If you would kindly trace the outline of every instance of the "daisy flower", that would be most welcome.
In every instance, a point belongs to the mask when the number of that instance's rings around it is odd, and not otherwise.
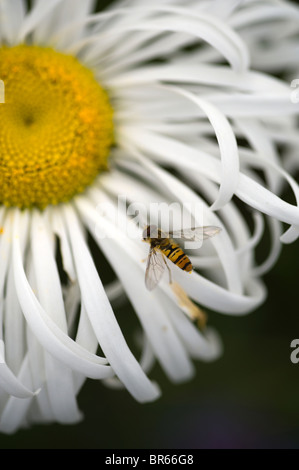
[[[5,87],[5,104],[0,104],[1,125],[0,134],[1,171],[0,176],[0,431],[10,433],[34,423],[76,423],[82,418],[76,398],[86,378],[100,379],[109,387],[125,387],[139,403],[159,398],[160,389],[148,376],[156,358],[172,382],[184,382],[194,374],[192,359],[215,360],[221,352],[221,341],[210,326],[200,330],[187,318],[196,303],[224,314],[241,315],[254,310],[264,301],[266,293],[260,276],[270,268],[279,254],[282,223],[290,225],[282,240],[289,243],[298,237],[299,211],[297,203],[291,204],[279,197],[282,186],[287,183],[298,200],[298,185],[282,167],[277,134],[295,135],[298,107],[291,102],[289,84],[268,74],[251,68],[251,57],[258,64],[258,31],[264,29],[269,8],[292,9],[294,19],[299,10],[284,2],[265,2],[263,21],[259,21],[260,2],[228,0],[200,1],[119,1],[103,12],[95,13],[93,0],[38,0],[28,3],[24,0],[0,0],[0,77]],[[119,207],[119,196],[125,196],[128,207],[144,207],[149,211],[154,204],[175,202],[188,208],[190,216],[198,223],[194,207],[201,206],[203,224],[221,227],[222,232],[190,256],[195,270],[190,275],[173,268],[177,290],[171,289],[166,278],[153,292],[147,292],[144,281],[146,249],[134,212],[122,211],[117,223],[114,216]],[[134,308],[143,333],[136,339],[141,351],[133,354],[113,312],[125,293]],[[272,242],[269,254],[261,265],[256,266],[254,252],[264,232],[264,219],[268,224]],[[116,278],[104,286],[101,277],[108,264],[95,265],[101,251],[111,267]],[[158,223],[158,214],[152,211],[150,223]],[[242,208],[248,206],[254,210],[246,214]]]

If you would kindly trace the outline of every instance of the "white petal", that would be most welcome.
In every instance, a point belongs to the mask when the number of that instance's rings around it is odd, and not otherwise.
[[[148,292],[145,287],[144,280],[144,268],[141,263],[137,264],[122,250],[121,246],[117,245],[114,240],[107,238],[95,240],[99,243],[122,283],[141,322],[156,355],[170,379],[177,382],[189,379],[193,374],[193,367],[177,335],[167,317],[165,312],[157,298],[157,294]],[[93,211],[86,201],[81,198],[78,202],[82,216],[90,228],[93,227],[98,214]],[[129,239],[122,242],[122,243],[129,242]],[[130,277],[127,276],[129,271]]]
[[[272,2],[257,2],[252,8],[249,2],[249,7],[242,10],[233,16],[231,23],[236,28],[243,28],[248,25],[252,26],[257,23],[270,21],[272,20],[283,19],[287,18],[292,19],[299,20],[299,12],[297,8],[289,2]]]
[[[291,226],[280,238],[281,242],[285,244],[289,244],[294,242],[295,241],[299,238],[299,226]]]
[[[72,424],[80,422],[83,417],[78,408],[76,398],[76,393],[77,393],[71,369],[65,366],[58,360],[46,353],[45,357],[46,379],[47,387],[49,398],[55,418],[55,421],[62,424]]]
[[[5,357],[0,350],[0,369],[1,389],[5,390],[9,394],[15,397],[24,399],[25,398],[30,398],[39,393],[39,390],[35,392],[32,391],[22,384],[20,380],[13,374],[5,362]]]
[[[19,399],[11,396],[8,401],[1,415],[0,426],[0,432],[12,434],[18,430],[22,426],[27,424],[26,416],[30,407],[32,403],[32,398]],[[29,388],[33,387],[30,371],[28,357],[25,357],[18,378],[18,380],[25,384]]]
[[[33,210],[32,217],[31,246],[34,270],[38,293],[38,298],[43,308],[47,311],[49,316],[64,333],[67,333],[67,324],[65,312],[60,279],[53,249],[53,244],[52,233],[49,226],[46,226],[45,215]]]
[[[98,341],[96,337],[85,308],[84,303],[82,303],[78,328],[76,339],[76,342],[89,351],[95,354],[97,350],[98,346]]]
[[[26,319],[39,341],[48,352],[71,368],[91,378],[105,378],[113,375],[112,369],[108,366],[103,365],[103,359],[89,353],[77,344],[61,331],[40,305],[29,284],[24,271],[21,254],[19,236],[20,238],[19,223],[19,211],[15,211],[14,233],[13,240],[13,260],[15,283],[19,301]]]
[[[234,94],[222,93],[209,94],[206,98],[217,107],[223,113],[228,117],[236,118],[239,117],[261,117],[270,118],[277,115],[290,115],[288,116],[298,115],[299,111],[299,106],[291,102],[290,96],[290,92],[284,91],[273,92],[271,88],[268,93],[256,93],[252,95],[248,95],[235,93]]]
[[[218,210],[226,204],[228,203],[235,193],[239,182],[239,158],[237,145],[235,137],[231,127],[227,119],[212,105],[206,101],[191,94],[181,89],[176,88],[172,88],[173,91],[185,97],[196,104],[204,111],[211,123],[218,141],[222,162],[222,168],[221,183],[218,196],[211,208],[211,210]]]
[[[76,276],[75,269],[73,261],[69,244],[67,238],[66,229],[64,226],[62,218],[58,210],[52,210],[50,213],[52,228],[53,226],[53,231],[59,238],[61,245],[61,250],[63,265],[64,269],[72,282],[76,282]]]
[[[36,41],[40,43],[52,43],[52,38],[62,30],[66,25],[67,27],[63,35],[63,42],[65,47],[84,36],[84,22],[80,28],[80,23],[92,10],[96,0],[63,0],[62,2],[58,3],[47,18],[37,26],[34,36]],[[74,28],[70,27],[74,23]]]
[[[98,341],[96,337],[93,329],[87,314],[86,309],[82,301],[81,304],[81,308],[78,328],[76,338],[76,342],[87,350],[94,354],[96,353],[98,346]],[[82,387],[85,381],[85,377],[80,374],[76,374],[74,375],[76,393],[78,393]],[[106,379],[107,381],[114,380],[114,378]]]
[[[14,45],[17,41],[17,36],[25,17],[26,9],[25,0],[0,0],[0,19],[1,35],[9,44]]]
[[[182,339],[185,347],[193,358],[202,360],[208,362],[218,359],[222,354],[222,349],[223,349],[221,340],[218,334],[213,330],[209,328],[205,328],[204,334],[199,331],[193,323],[176,307],[172,307],[168,312],[169,317],[173,324],[174,324],[179,335]]]
[[[151,344],[146,335],[144,335],[142,343],[143,343],[142,355],[140,361],[141,366],[146,373],[150,372],[154,365],[155,361],[155,357]]]
[[[64,297],[65,307],[67,318],[69,336],[71,336],[75,329],[75,324],[77,320],[78,313],[81,301],[81,296],[79,286],[77,282],[66,286],[64,286]]]
[[[265,300],[266,294],[265,288],[261,281],[254,279],[248,279],[246,287],[247,289],[247,295],[242,296],[228,291],[206,279],[194,272],[188,277],[182,273],[178,272],[177,276],[177,280],[192,299],[204,306],[222,313],[233,315],[244,315],[258,308],[263,302]]]
[[[142,355],[140,359],[140,364],[145,373],[149,373],[153,367],[155,362],[155,356],[151,344],[145,334],[142,339],[140,334],[137,337],[137,341],[142,347]],[[117,377],[105,380],[104,383],[107,386],[112,389],[123,389],[124,387]]]
[[[216,182],[220,183],[221,179],[221,173],[220,162],[214,157],[180,142],[169,138],[158,136],[154,134],[144,133],[141,129],[133,134],[129,129],[123,129],[118,137],[122,146],[128,148],[134,154],[128,143],[136,141],[140,146],[142,145],[141,134],[147,145],[142,150],[147,151],[160,162],[166,163],[176,167],[181,167],[198,175],[199,179],[204,176]],[[299,226],[299,212],[297,206],[292,205],[287,203],[275,195],[252,179],[240,172],[239,179],[239,183],[236,193],[239,198],[254,208],[283,222]]]
[[[45,359],[45,355],[46,353],[42,346],[39,344],[36,338],[28,327],[27,328],[28,359],[32,378],[32,382],[35,388],[41,387],[41,392],[37,396],[35,405],[38,411],[38,421],[46,423],[51,423],[55,421],[55,417],[50,401],[46,382]],[[33,417],[31,418],[35,417],[35,412]]]
[[[47,0],[34,0],[34,8],[29,12],[24,21],[18,33],[18,37],[17,41],[21,43],[25,40],[26,36],[32,32],[41,22],[45,18],[46,18],[49,14],[51,18],[51,12],[57,5],[64,0],[51,0],[51,3]]]
[[[105,285],[105,289],[107,296],[111,303],[112,302],[117,302],[123,298],[124,294],[124,290],[122,284],[117,280],[116,280],[111,283],[107,285]]]
[[[31,248],[33,257],[33,263],[38,297],[40,301],[41,305],[56,324],[66,335],[67,333],[67,324],[59,276],[55,258],[55,254],[51,237],[52,233],[45,223],[46,216],[34,210],[32,220]],[[49,398],[56,421],[62,423],[72,423],[77,422],[81,419],[81,415],[77,407],[74,383],[72,374],[72,370],[47,353],[45,355],[45,366],[46,380]]]
[[[264,127],[262,123],[258,121],[246,119],[238,119],[236,122],[236,126],[241,130],[244,136],[248,141],[253,149],[254,149],[261,159],[268,160],[276,165],[280,165],[279,157],[278,152],[274,144],[267,136],[265,132]],[[268,169],[265,163],[265,172],[267,180],[268,185],[270,190],[277,193],[280,188],[280,180],[279,176],[271,171],[271,167]]]
[[[117,30],[113,31],[114,36],[116,33],[119,41],[119,35],[132,31],[153,31],[162,32],[169,31],[185,33],[204,40],[221,52],[221,53],[236,70],[243,70],[248,67],[249,57],[246,47],[239,37],[223,22],[210,15],[182,8],[168,7],[156,7],[154,13],[168,13],[164,19],[161,14],[156,18],[152,19],[148,18],[131,24],[120,24]],[[157,45],[157,55],[159,55],[159,46]]]
[[[286,85],[284,82],[267,75],[252,71],[246,71],[241,74],[226,66],[211,65],[191,63],[192,64],[182,64],[176,62],[172,64],[153,65],[145,67],[141,67],[126,73],[122,73],[109,78],[109,88],[115,88],[115,92],[124,93],[122,87],[133,87],[148,83],[169,82],[175,84],[185,84],[187,83],[201,85],[206,85],[210,87],[224,87],[250,92],[267,91],[270,87],[279,91],[286,91]]]
[[[115,317],[95,267],[88,248],[86,244],[79,225],[76,216],[71,207],[65,208],[65,215],[69,231],[69,237],[70,239],[83,301],[91,323],[101,346],[115,372],[130,392],[138,401],[142,402],[154,400],[159,396],[159,392],[156,386],[150,382],[143,372],[127,345]]]
[[[239,187],[236,194],[242,200],[256,209],[283,222],[299,226],[299,212],[298,207],[287,203],[245,175],[241,174]]]
[[[232,269],[231,261],[236,255],[230,242],[225,248],[221,246],[224,241],[225,226],[223,232],[218,236],[219,242],[218,249],[221,247],[224,251],[221,257],[223,264],[226,268],[228,279],[232,283],[230,289],[232,292],[227,291],[221,287],[194,273],[189,275],[177,269],[176,276],[186,291],[193,298],[201,304],[224,313],[239,314],[245,314],[252,310],[261,304],[265,297],[265,290],[263,284],[251,278],[247,280],[246,290],[248,290],[247,296],[239,295],[243,288],[241,287],[233,293],[237,285],[237,281],[240,286],[241,276],[235,278],[238,268],[238,264]],[[164,188],[167,187],[175,195],[176,199],[182,194],[182,198],[185,199],[185,192],[189,189],[172,176],[160,168],[155,167],[154,175],[159,178],[157,184]],[[214,223],[216,214],[206,213],[208,223],[222,226],[221,221]],[[152,171],[153,165],[147,162],[145,168]],[[230,253],[225,260],[225,250],[226,254]],[[215,244],[217,237],[212,240]]]
[[[0,275],[0,288],[1,298],[4,298],[4,289],[7,273],[8,268],[10,260],[11,248],[12,226],[12,218],[11,211],[9,211],[5,214],[1,213],[2,218],[1,223],[1,231],[3,232],[0,236],[0,260],[1,264]]]
[[[243,289],[240,282],[239,269],[238,264],[231,241],[227,235],[222,223],[215,214],[208,210],[203,200],[194,192],[184,184],[179,181],[169,173],[162,169],[156,166],[151,162],[141,158],[142,163],[148,171],[150,171],[155,177],[161,183],[163,187],[168,189],[175,199],[179,201],[183,204],[187,201],[189,204],[198,205],[202,209],[204,217],[204,225],[210,225],[219,226],[224,229],[220,235],[211,239],[211,243],[215,248],[222,263],[223,268],[225,272],[228,286],[230,290],[241,294]]]
[[[252,274],[255,276],[261,276],[270,270],[274,265],[278,259],[281,252],[282,248],[280,241],[280,238],[282,230],[282,225],[276,220],[272,218],[268,217],[268,223],[270,227],[271,245],[270,253],[265,261],[260,265],[252,270]]]
[[[12,265],[10,265],[7,281],[7,289],[5,301],[5,337],[4,335],[5,343],[5,348],[6,360],[10,368],[14,374],[18,374],[25,355],[25,350],[24,319],[21,308],[18,301],[13,276]]]

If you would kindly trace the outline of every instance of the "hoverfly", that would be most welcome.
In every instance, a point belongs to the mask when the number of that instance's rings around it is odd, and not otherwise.
[[[143,232],[142,239],[150,245],[150,249],[147,261],[145,279],[145,283],[148,290],[153,290],[161,280],[166,266],[169,273],[169,282],[172,283],[171,272],[167,264],[166,259],[167,258],[182,270],[190,273],[194,269],[189,258],[178,244],[173,241],[173,238],[181,238],[188,241],[199,242],[212,237],[219,233],[221,229],[215,226],[207,226],[173,231],[166,234],[155,225],[148,225]]]

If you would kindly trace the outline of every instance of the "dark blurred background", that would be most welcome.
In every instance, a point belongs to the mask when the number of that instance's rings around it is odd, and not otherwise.
[[[20,432],[10,437],[0,434],[0,449],[37,449],[78,448],[89,449],[187,448],[299,448],[299,364],[291,364],[290,357],[292,340],[299,337],[298,275],[299,247],[298,243],[285,247],[277,265],[265,278],[269,294],[266,303],[255,312],[245,317],[239,318],[210,313],[210,322],[221,334],[225,349],[221,359],[211,364],[197,363],[197,376],[192,382],[178,386],[169,383],[158,365],[150,376],[158,381],[163,391],[163,397],[153,404],[140,405],[133,400],[126,391],[114,391],[106,388],[98,382],[88,381],[81,393],[79,401],[80,407],[85,414],[85,420],[78,426],[41,426]],[[131,306],[126,305],[117,312],[121,324],[133,322]],[[261,250],[267,250],[266,244]]]
[[[49,449],[64,448],[105,449],[174,448],[299,448],[299,365],[290,362],[291,340],[299,337],[298,278],[299,243],[284,248],[279,263],[265,279],[270,294],[266,303],[254,313],[242,318],[210,314],[210,321],[221,334],[225,348],[223,357],[215,363],[209,364],[197,363],[197,376],[192,382],[179,386],[171,384],[157,365],[151,376],[161,384],[163,395],[160,400],[152,404],[140,405],[133,400],[126,391],[114,391],[106,388],[97,382],[88,381],[80,395],[79,404],[85,415],[85,420],[78,426],[39,426],[26,431],[21,431],[11,437],[0,435],[0,449],[16,448]],[[118,312],[118,316],[126,316],[131,321],[132,313],[127,305]]]
[[[292,364],[290,360],[290,343],[295,338],[299,338],[298,277],[299,243],[284,247],[279,263],[265,279],[269,292],[268,299],[261,308],[246,317],[239,318],[210,313],[210,321],[221,334],[225,348],[222,358],[213,364],[197,363],[197,376],[192,382],[178,386],[170,383],[157,365],[151,376],[161,384],[163,395],[160,400],[152,404],[140,405],[133,400],[126,391],[114,391],[106,388],[97,382],[88,381],[80,395],[79,404],[85,415],[85,420],[77,426],[38,426],[10,437],[0,434],[0,449],[16,448],[47,449],[68,448],[99,449],[158,448],[299,448],[299,364]],[[128,305],[117,311],[122,324],[127,316],[130,324],[133,315]]]

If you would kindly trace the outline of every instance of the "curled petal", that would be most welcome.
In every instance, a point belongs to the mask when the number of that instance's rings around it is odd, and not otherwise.
[[[156,399],[159,395],[158,388],[148,380],[127,345],[122,334],[104,290],[78,223],[76,215],[70,206],[65,211],[65,216],[68,223],[68,227],[73,227],[69,232],[69,237],[71,242],[82,298],[89,318],[99,342],[102,348],[115,372],[128,389],[137,400],[142,402]]]

